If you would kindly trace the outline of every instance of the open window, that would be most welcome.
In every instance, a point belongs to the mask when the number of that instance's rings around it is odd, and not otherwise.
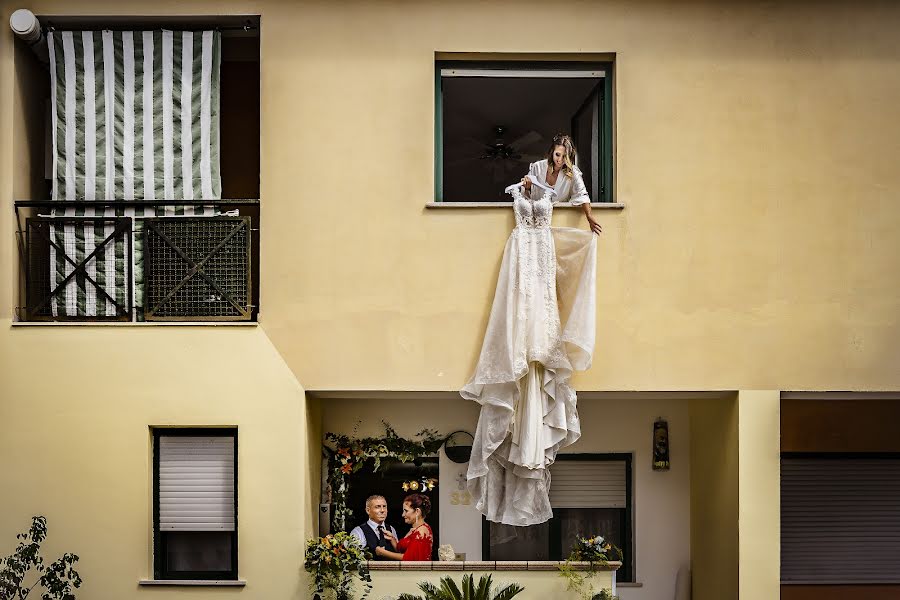
[[[368,519],[365,509],[367,497],[377,494],[384,497],[389,508],[388,524],[395,528],[399,537],[404,537],[411,527],[403,521],[399,508],[407,494],[422,490],[408,489],[408,482],[419,482],[430,479],[437,482],[439,475],[438,457],[422,457],[410,462],[404,462],[394,459],[383,459],[377,471],[367,465],[347,479],[350,483],[346,504],[353,512],[353,517],[346,525],[346,531],[351,532],[355,526],[364,524]],[[431,502],[431,508],[427,520],[432,530],[434,541],[432,549],[432,560],[438,560],[438,548],[440,541],[440,495],[430,492],[426,494]]]
[[[556,133],[568,133],[575,141],[580,168],[592,202],[612,202],[612,85],[613,65],[611,61],[583,62],[466,61],[440,60],[436,64],[436,137],[435,162],[436,200],[440,202],[474,202],[507,201],[503,189],[527,173],[529,164],[545,157],[551,140]]]

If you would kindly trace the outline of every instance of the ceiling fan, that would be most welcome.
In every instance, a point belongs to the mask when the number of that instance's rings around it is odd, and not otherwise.
[[[483,160],[519,160],[523,158],[522,151],[543,139],[543,136],[536,131],[532,130],[511,142],[507,143],[504,137],[507,131],[506,127],[501,125],[497,125],[492,128],[495,137],[492,143],[483,143],[484,148],[482,154],[478,157]]]
[[[544,139],[542,135],[536,131],[532,130],[510,142],[506,142],[507,127],[502,125],[496,125],[491,128],[493,135],[493,141],[480,140],[473,137],[467,137],[462,140],[467,143],[458,148],[464,153],[462,157],[450,161],[449,166],[455,166],[465,164],[480,165],[491,173],[491,179],[496,182],[502,182],[509,178],[510,174],[516,173],[522,169],[522,163],[538,160],[542,157],[533,152],[533,146]]]

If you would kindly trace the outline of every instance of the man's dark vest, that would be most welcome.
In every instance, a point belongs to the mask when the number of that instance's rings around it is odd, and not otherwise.
[[[360,526],[366,540],[366,547],[371,553],[374,560],[385,560],[385,557],[377,556],[375,549],[377,546],[387,547],[387,541],[382,535],[381,537],[374,532],[367,521]]]

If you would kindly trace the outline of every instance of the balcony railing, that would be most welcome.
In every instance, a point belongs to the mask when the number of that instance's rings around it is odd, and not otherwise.
[[[15,203],[20,241],[22,291],[18,317],[25,321],[251,321],[256,319],[258,241],[252,232],[258,231],[258,200],[184,202],[180,201],[21,201]]]

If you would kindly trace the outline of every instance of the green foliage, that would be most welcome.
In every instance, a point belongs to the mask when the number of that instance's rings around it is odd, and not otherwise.
[[[367,564],[368,557],[365,549],[360,545],[355,537],[345,532],[339,532],[322,538],[314,538],[307,541],[304,569],[313,575],[312,588],[315,593],[321,594],[327,590],[334,590],[338,600],[351,600],[353,596],[353,577],[358,577],[363,583],[365,590],[361,598],[366,598],[372,588],[371,579]]]
[[[564,564],[559,566],[560,575],[567,580],[567,590],[576,592],[583,600],[618,600],[605,588],[596,593],[590,579],[595,575],[596,567],[602,567],[607,565],[610,558],[616,561],[621,561],[623,556],[621,549],[605,541],[602,536],[595,536],[590,538],[578,538]],[[573,562],[586,562],[590,563],[588,571],[581,571],[575,568]]]
[[[384,436],[378,437],[354,438],[344,434],[326,433],[324,438],[333,444],[334,448],[328,448],[331,452],[328,479],[332,492],[332,501],[335,506],[332,517],[332,529],[339,531],[345,529],[347,521],[352,515],[352,510],[345,505],[349,488],[347,476],[360,470],[367,461],[373,461],[373,470],[377,471],[383,458],[392,458],[405,462],[410,462],[422,456],[433,456],[443,444],[444,438],[434,429],[425,429],[416,434],[417,440],[410,440],[400,437],[387,422],[382,421],[385,431]]]
[[[40,553],[40,546],[47,536],[47,522],[44,516],[34,516],[29,532],[17,534],[18,544],[13,554],[0,559],[0,600],[25,600],[36,586],[40,585],[45,590],[41,596],[42,600],[75,600],[74,588],[79,588],[83,580],[73,566],[80,558],[76,555],[67,552],[49,565],[44,565],[44,560]],[[33,570],[41,574],[32,585],[23,584],[25,577]]]
[[[403,594],[396,600],[509,600],[523,591],[524,587],[516,583],[509,584],[499,589],[494,589],[491,575],[482,575],[476,586],[473,575],[467,574],[462,577],[461,587],[449,576],[441,577],[439,586],[429,582],[421,582],[417,585],[424,594],[422,597],[409,594]]]

